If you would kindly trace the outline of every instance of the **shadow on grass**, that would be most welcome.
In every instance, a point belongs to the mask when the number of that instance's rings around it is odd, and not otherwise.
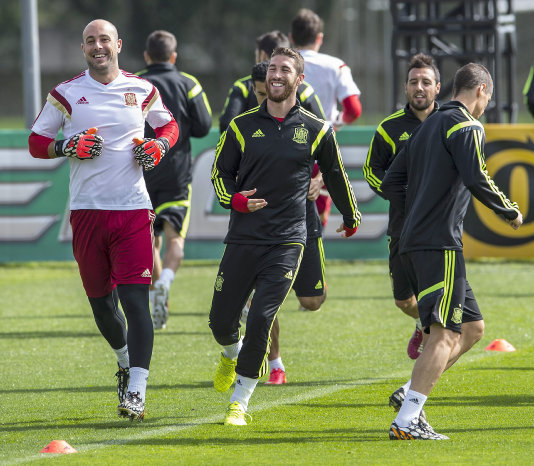
[[[89,313],[79,314],[54,315],[53,314],[35,315],[21,314],[14,316],[10,316],[2,317],[2,320],[22,320],[27,321],[32,320],[43,319],[48,321],[56,319],[89,319],[93,320],[93,315],[89,310]]]
[[[512,371],[533,371],[534,367],[502,367],[504,366],[497,367],[491,366],[493,367],[474,367],[468,369],[471,370],[478,370],[497,371],[501,370]]]
[[[98,337],[103,338],[99,332],[95,328],[95,332],[86,332],[64,331],[60,330],[52,331],[13,332],[0,332],[0,339],[36,339],[41,338],[45,339],[52,338],[85,338]],[[176,332],[166,332],[158,333],[158,336],[204,336],[212,333],[209,331],[195,332],[186,332],[182,331]]]
[[[19,393],[24,394],[36,394],[60,392],[73,393],[97,393],[113,391],[115,385],[107,385],[103,386],[54,387],[52,388],[47,387],[41,388],[38,387],[26,388],[0,389],[0,394],[6,395]],[[387,378],[365,378],[360,380],[356,379],[344,380],[345,379],[307,382],[293,382],[287,387],[296,386],[315,387],[335,385],[341,385],[354,386],[387,382]],[[193,390],[209,388],[213,388],[213,380],[208,380],[189,383],[163,384],[149,384],[148,388],[150,391],[157,390]],[[286,388],[284,387],[262,386],[264,390],[278,390]]]
[[[265,390],[280,390],[289,389],[296,386],[301,387],[314,387],[334,385],[359,386],[366,385],[375,385],[381,383],[388,383],[392,379],[385,377],[363,377],[359,379],[347,379],[315,381],[292,381],[286,385],[265,385],[264,383],[260,382],[259,386],[263,386]]]
[[[503,394],[501,395],[479,396],[431,397],[428,404],[434,406],[462,406],[466,407],[470,406],[475,407],[479,406],[492,407],[511,407],[534,406],[534,395],[528,394],[517,394],[515,395]],[[323,409],[355,408],[356,409],[370,407],[382,407],[386,404],[382,402],[378,403],[353,403],[349,402],[345,403],[341,402],[331,403],[297,403],[287,404],[290,406],[298,406],[310,408]]]
[[[346,295],[348,296],[336,296],[330,297],[328,298],[328,302],[335,301],[339,301],[352,300],[356,302],[357,301],[368,300],[393,300],[392,296],[388,295],[389,296],[368,296],[362,295],[354,296],[350,296]]]
[[[465,396],[443,397],[431,397],[429,400],[429,405],[431,404],[437,406],[470,406],[503,407],[534,406],[534,395],[530,394],[498,394],[500,395],[477,396]]]
[[[27,394],[29,393],[34,394],[59,392],[74,393],[92,393],[111,392],[117,387],[112,385],[107,385],[105,386],[95,386],[89,387],[85,386],[75,387],[35,388],[37,387],[20,389],[17,388],[0,390],[0,394],[4,394],[4,395],[16,393]],[[199,389],[209,388],[213,387],[213,381],[210,380],[187,384],[171,384],[149,385],[148,389],[151,391],[154,390],[176,390]]]
[[[64,331],[59,330],[55,331],[42,331],[20,332],[0,332],[0,339],[17,339],[56,338],[82,338],[101,337],[101,335],[98,331],[92,332],[86,332]]]
[[[165,438],[148,438],[135,440],[131,439],[117,440],[108,443],[112,444],[125,445],[130,444],[152,446],[173,446],[180,447],[210,445],[230,446],[263,445],[278,445],[315,444],[332,442],[338,444],[343,441],[352,442],[375,442],[388,440],[388,431],[383,429],[371,429],[345,428],[300,432],[293,430],[284,432],[268,433],[245,431],[237,433],[236,428],[230,429],[221,422],[207,424],[221,430],[220,435],[202,438],[185,437],[181,429],[189,427],[195,427],[195,425],[177,425],[176,437],[165,436]]]
[[[485,290],[484,295],[484,299],[492,297],[503,298],[501,299],[510,298],[514,300],[518,298],[530,298],[534,297],[534,293],[492,293],[491,291],[487,292]]]
[[[126,429],[135,426],[145,426],[148,424],[135,421],[131,421],[127,419],[122,419],[118,417],[112,420],[101,422],[94,422],[94,418],[89,417],[85,418],[74,418],[62,419],[59,425],[57,420],[52,421],[44,420],[35,420],[12,423],[3,423],[0,427],[0,432],[17,432],[65,429],[71,430],[78,429],[111,430]],[[171,418],[155,417],[150,417],[151,422],[158,423],[156,428],[162,428],[176,426],[176,417]],[[106,440],[104,443],[108,443]]]

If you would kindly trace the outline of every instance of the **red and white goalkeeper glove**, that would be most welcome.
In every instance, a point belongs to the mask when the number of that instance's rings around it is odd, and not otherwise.
[[[86,160],[94,158],[101,155],[103,144],[103,138],[96,134],[98,128],[91,128],[87,130],[76,134],[69,139],[59,140],[55,142],[54,148],[56,156],[60,157],[64,156],[81,160]]]
[[[170,147],[168,140],[166,138],[148,139],[134,138],[133,141],[136,145],[133,149],[135,161],[147,171],[151,170],[157,166],[161,160],[168,151]]]

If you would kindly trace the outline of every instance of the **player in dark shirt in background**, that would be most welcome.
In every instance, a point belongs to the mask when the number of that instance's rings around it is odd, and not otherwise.
[[[155,242],[153,279],[150,295],[152,318],[155,329],[165,328],[169,314],[168,303],[169,290],[183,259],[186,234],[188,229],[191,203],[192,162],[190,138],[206,136],[212,124],[211,110],[206,95],[197,79],[193,76],[178,70],[175,65],[177,57],[175,36],[171,32],[156,30],[148,36],[144,56],[148,67],[137,74],[153,83],[159,91],[164,104],[173,114],[180,127],[180,136],[178,142],[156,169],[144,173],[145,180],[156,216],[154,224]],[[165,251],[162,264],[161,258],[162,242],[162,234],[165,238]],[[152,138],[152,129],[146,126],[146,135]]]
[[[386,117],[379,125],[371,142],[367,158],[363,168],[364,176],[372,190],[380,196],[384,197],[379,186],[387,170],[396,156],[405,145],[413,131],[429,116],[437,111],[438,106],[435,100],[440,90],[440,75],[432,57],[422,54],[418,54],[413,57],[408,65],[407,77],[405,85],[405,91],[408,101],[405,107]],[[411,359],[417,359],[422,349],[423,334],[419,317],[416,297],[403,266],[399,251],[399,241],[405,213],[390,203],[388,227],[387,233],[390,237],[389,244],[389,268],[395,302],[396,306],[403,312],[414,319],[416,327],[408,344],[407,353]]]

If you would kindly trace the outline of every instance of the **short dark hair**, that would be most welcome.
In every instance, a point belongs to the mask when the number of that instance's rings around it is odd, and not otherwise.
[[[156,30],[149,35],[146,41],[146,50],[148,55],[153,62],[159,63],[168,61],[172,55],[172,53],[176,51],[177,43],[175,36],[170,32],[163,30]]]
[[[265,52],[269,57],[274,50],[279,47],[289,47],[290,45],[288,37],[285,34],[278,30],[273,30],[275,31],[268,32],[256,38],[256,46],[257,50]]]
[[[271,56],[271,60],[275,56],[281,55],[286,56],[294,60],[295,68],[298,75],[302,74],[304,70],[304,59],[300,53],[296,50],[291,48],[285,47],[279,47],[274,50]]]
[[[493,92],[493,81],[489,72],[483,65],[475,63],[469,63],[462,67],[456,72],[454,80],[452,96],[454,97],[462,92],[471,90],[479,86],[480,84],[485,83],[487,87],[487,93],[492,94]]]
[[[410,61],[408,65],[407,75],[406,82],[408,81],[408,76],[411,70],[414,69],[428,68],[432,69],[435,75],[436,83],[440,83],[440,74],[436,64],[434,60],[431,56],[421,53],[420,53],[413,56]]]
[[[267,59],[266,61],[260,62],[254,65],[252,69],[251,76],[252,80],[254,81],[265,82],[268,68],[269,62]]]
[[[291,33],[294,44],[296,47],[309,45],[314,43],[319,33],[322,33],[324,25],[323,20],[315,13],[311,10],[304,8],[299,10],[297,14],[293,19],[291,23]]]

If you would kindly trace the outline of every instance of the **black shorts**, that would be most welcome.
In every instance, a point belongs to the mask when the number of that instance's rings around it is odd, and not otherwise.
[[[181,237],[185,238],[189,227],[191,199],[191,185],[188,185],[187,190],[175,191],[161,190],[149,191],[149,193],[156,217],[154,224],[154,234],[159,237],[162,234],[164,221],[168,222]]]
[[[416,278],[413,274],[413,272],[410,267],[406,265],[406,262],[399,253],[399,237],[391,237],[389,241],[389,267],[391,283],[394,297],[397,300],[406,300],[417,294]]]
[[[325,262],[323,245],[321,236],[316,238],[311,238],[307,241],[306,245],[297,277],[294,282],[293,289],[298,297],[303,297],[322,296],[325,292]]]
[[[466,278],[465,263],[462,251],[448,250],[425,250],[409,252],[407,255],[416,273],[419,287],[418,300],[418,309],[422,325],[427,333],[431,324],[437,323],[448,329],[461,333],[461,324],[467,322],[478,321],[483,319],[472,289]]]
[[[218,341],[225,341],[229,344],[237,342],[239,338],[239,320],[242,310],[254,286],[255,290],[247,318],[247,326],[242,348],[237,359],[236,373],[246,377],[257,378],[267,373],[271,328],[275,317],[290,291],[298,271],[304,247],[301,243],[274,245],[256,245],[228,244],[222,258],[215,284],[209,319],[209,325]]]

